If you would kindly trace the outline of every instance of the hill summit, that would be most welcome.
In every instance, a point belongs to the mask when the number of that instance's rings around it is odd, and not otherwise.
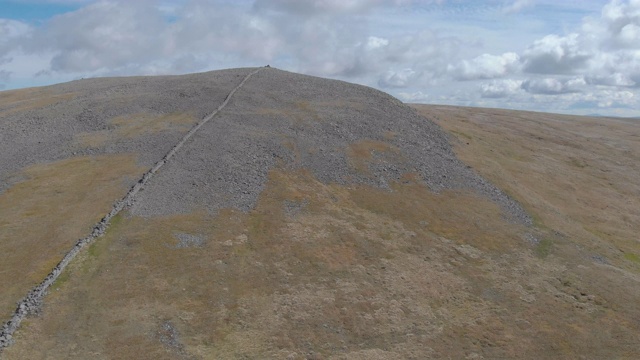
[[[0,315],[7,320],[0,336],[5,358],[221,358],[358,359],[542,357],[593,352],[592,344],[621,346],[611,353],[623,356],[636,348],[633,334],[600,336],[589,325],[617,331],[618,317],[633,310],[613,310],[613,302],[564,269],[561,261],[548,261],[549,244],[567,236],[538,222],[520,204],[455,155],[450,134],[415,109],[380,91],[349,83],[296,74],[268,67],[226,70],[179,76],[88,79],[53,86],[0,93]],[[626,330],[636,329],[638,324],[627,323]]]

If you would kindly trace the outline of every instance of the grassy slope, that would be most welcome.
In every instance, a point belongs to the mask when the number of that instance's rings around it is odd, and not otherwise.
[[[11,176],[17,183],[0,195],[0,321],[8,320],[15,309],[17,303],[32,287],[40,282],[62,258],[77,240],[90,234],[92,227],[108,212],[115,201],[123,197],[129,189],[133,179],[138,179],[146,169],[138,166],[136,154],[113,154],[96,156],[78,156],[54,162],[32,165]],[[78,134],[74,140],[83,147],[99,146],[106,142],[133,138],[153,132],[174,131],[186,133],[197,119],[191,114],[171,114],[161,115],[131,114],[111,120],[109,129]],[[0,119],[14,113],[43,108],[73,98],[76,94],[60,94],[49,88],[32,88],[0,92]]]
[[[93,226],[110,210],[114,200],[124,195],[128,189],[125,180],[139,175],[141,170],[135,163],[135,157],[131,155],[110,155],[112,156],[77,157],[47,164],[38,164],[25,169],[21,175],[24,179],[0,195],[0,275],[0,319],[8,319],[15,309],[17,303],[33,286],[41,281],[61,259],[77,240],[89,234]]]
[[[442,106],[418,106],[417,110],[434,120],[455,136],[457,155],[487,178],[517,198],[538,220],[539,224],[562,234],[591,254],[604,257],[617,266],[638,273],[640,263],[634,261],[640,253],[638,233],[640,224],[640,122],[620,119],[577,117],[550,114],[488,109],[458,108]]]
[[[496,206],[485,199],[461,192],[432,193],[408,174],[389,191],[359,186],[324,185],[303,170],[274,169],[255,209],[246,214],[226,209],[215,216],[202,212],[162,218],[119,217],[106,236],[75,261],[49,296],[42,317],[31,319],[17,335],[17,344],[5,351],[6,358],[292,358],[379,359],[434,358],[538,358],[561,357],[632,358],[640,349],[638,269],[632,254],[639,254],[627,227],[638,228],[632,176],[637,176],[637,140],[624,122],[601,130],[602,144],[587,147],[583,136],[575,133],[589,128],[552,115],[431,107],[420,109],[462,140],[456,148],[463,159],[525,204],[537,219],[538,229],[527,230],[505,222]],[[354,167],[365,172],[371,151],[395,151],[383,143],[355,143],[349,154]],[[205,240],[200,247],[178,247],[178,234],[190,234]],[[607,185],[603,196],[597,189],[606,182],[589,169],[597,164],[605,169]],[[533,230],[543,240],[535,247],[525,239]],[[585,200],[605,209],[586,209]],[[593,260],[593,255],[612,264],[607,266]]]

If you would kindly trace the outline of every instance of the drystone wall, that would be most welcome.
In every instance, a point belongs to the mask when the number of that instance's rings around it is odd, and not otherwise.
[[[45,278],[42,282],[33,288],[19,303],[11,319],[4,324],[0,330],[0,352],[13,342],[13,335],[25,317],[39,312],[44,298],[49,288],[56,280],[66,267],[84,247],[102,236],[106,231],[112,218],[117,215],[125,208],[132,205],[137,194],[147,183],[184,145],[198,130],[213,118],[225,107],[236,92],[254,75],[263,68],[257,68],[244,77],[242,81],[228,94],[220,106],[213,112],[200,121],[160,160],[149,170],[141,178],[128,192],[125,196],[114,204],[111,211],[95,225],[90,235],[77,241],[75,245],[67,252],[63,258]]]

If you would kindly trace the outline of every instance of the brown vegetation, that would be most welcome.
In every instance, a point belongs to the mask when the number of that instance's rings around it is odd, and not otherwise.
[[[477,171],[520,201],[536,219],[538,225],[556,232],[568,243],[578,246],[591,255],[605,258],[617,266],[635,273],[640,272],[640,263],[632,260],[640,254],[638,231],[640,224],[640,133],[640,121],[606,118],[594,118],[504,110],[415,105],[419,111],[456,136],[456,154]]]
[[[307,172],[274,170],[256,208],[247,214],[225,209],[215,216],[203,212],[159,218],[119,216],[106,235],[68,269],[66,277],[54,289],[40,318],[29,320],[26,330],[18,333],[17,344],[6,350],[6,358],[178,358],[231,359],[235,358],[348,359],[373,358],[542,358],[591,354],[630,357],[637,348],[636,308],[625,302],[637,297],[637,290],[622,289],[632,283],[616,270],[587,262],[581,267],[538,257],[525,242],[527,229],[503,221],[499,208],[488,200],[465,192],[432,193],[410,173],[388,190],[320,183]],[[176,233],[193,235],[204,240],[202,246],[180,247]]]
[[[67,93],[57,94],[46,88],[29,88],[25,89],[6,91],[0,92],[0,116],[3,117],[8,116],[11,114],[33,109],[43,108],[56,103],[64,101],[68,101],[76,97],[79,94],[73,93]]]
[[[17,302],[36,284],[40,282],[79,238],[86,236],[97,221],[109,211],[115,199],[122,197],[128,189],[127,180],[139,176],[143,170],[136,166],[134,156],[128,155],[93,157],[78,157],[52,163],[35,165],[28,168],[21,174],[24,179],[0,194],[0,275],[0,313],[5,320],[14,310]]]
[[[131,115],[123,116],[112,119],[107,123],[113,128],[111,129],[89,132],[76,135],[76,141],[86,147],[99,147],[122,138],[133,138],[145,134],[169,130],[173,131],[186,132],[198,121],[194,116],[187,114],[173,114],[155,115],[142,113]]]
[[[459,157],[522,203],[536,220],[533,228],[508,223],[496,203],[467,191],[431,192],[416,174],[408,173],[385,189],[359,185],[325,184],[303,169],[273,169],[255,208],[247,213],[226,209],[212,215],[205,210],[164,217],[137,217],[125,212],[115,218],[106,234],[75,259],[54,285],[40,317],[28,319],[15,337],[17,343],[4,352],[6,359],[83,358],[106,359],[185,359],[286,358],[290,359],[559,358],[634,358],[640,350],[640,286],[640,254],[634,229],[640,228],[639,216],[640,140],[636,123],[610,119],[592,119],[500,110],[417,106],[419,111],[452,133]],[[383,142],[370,140],[351,144],[347,154],[353,165],[364,172],[379,158],[393,162],[403,161],[399,150]],[[295,111],[283,113],[263,109],[269,114],[307,122],[313,104],[299,103]],[[82,230],[83,225],[56,218],[51,223]],[[36,195],[44,199],[55,196],[54,190]],[[63,175],[43,172],[43,179]],[[6,197],[27,181],[7,190]],[[118,195],[102,193],[110,202]],[[295,153],[295,143],[284,140]],[[396,135],[388,132],[384,137],[388,141]]]

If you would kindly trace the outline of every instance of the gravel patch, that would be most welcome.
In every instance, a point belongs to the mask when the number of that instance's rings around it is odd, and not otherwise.
[[[195,235],[184,233],[178,232],[174,232],[174,236],[179,242],[175,247],[179,249],[186,248],[203,247],[205,240],[205,238],[199,235]]]
[[[265,68],[244,85],[219,115],[200,130],[185,146],[174,162],[168,164],[132,207],[132,213],[142,216],[152,216],[187,213],[199,208],[206,208],[213,213],[223,208],[234,208],[246,211],[252,209],[267,180],[268,171],[278,164],[294,169],[301,168],[309,169],[321,181],[328,183],[351,184],[365,184],[388,189],[388,183],[409,172],[417,172],[434,192],[449,189],[470,189],[493,200],[503,208],[508,219],[515,222],[530,225],[531,219],[517,202],[477,174],[456,157],[449,142],[448,134],[434,123],[417,114],[413,109],[387,94],[371,88],[338,81],[291,73],[271,68]],[[389,154],[374,152],[366,173],[354,168],[348,158],[349,145],[368,140],[387,142],[399,150],[400,155],[391,158]],[[297,119],[293,120],[285,113],[279,114],[277,110],[294,109],[301,104],[306,106]],[[287,144],[295,144],[295,152]]]
[[[106,231],[112,218],[125,208],[132,205],[136,196],[153,176],[166,164],[199,129],[224,108],[237,90],[253,75],[262,69],[258,68],[248,72],[224,98],[217,108],[201,120],[176,143],[172,145],[169,151],[156,162],[154,166],[141,177],[122,199],[116,201],[110,212],[101,219],[94,227],[90,235],[79,240],[45,278],[41,283],[37,285],[20,301],[12,317],[0,329],[0,351],[13,343],[12,337],[26,316],[39,314],[44,297],[47,293],[49,288],[64,270],[67,266],[84,247],[103,235]]]
[[[235,208],[246,212],[253,208],[265,184],[269,170],[278,164],[294,169],[307,168],[324,183],[363,184],[384,188],[407,172],[417,172],[432,190],[471,189],[493,200],[503,208],[510,220],[531,225],[531,220],[521,206],[457,159],[449,143],[447,134],[434,123],[418,115],[414,110],[387,94],[364,86],[290,73],[271,68],[257,70],[239,69],[172,77],[91,79],[53,86],[49,90],[60,94],[74,92],[81,94],[73,100],[0,118],[0,192],[17,179],[14,173],[25,166],[85,154],[132,152],[144,155],[141,162],[152,167],[94,228],[90,235],[78,241],[51,273],[20,302],[13,317],[0,331],[0,349],[12,342],[12,335],[26,315],[37,313],[48,288],[80,250],[105,232],[111,218],[128,206],[134,215],[153,216],[189,212],[203,207],[215,212],[223,208]],[[99,148],[81,149],[73,141],[74,136],[83,132],[105,129],[108,119],[141,112],[158,113],[193,112],[203,119],[185,135],[174,133],[153,134],[109,144]],[[352,145],[362,141],[387,142],[400,151],[398,155],[372,151],[367,171],[354,167],[347,156]],[[189,234],[177,234],[183,247],[198,246],[202,240]],[[296,117],[276,112],[296,107],[303,109]],[[174,335],[170,327],[165,329],[167,345],[172,346]],[[292,217],[305,206],[286,204]],[[228,244],[243,243],[247,238],[240,238]]]
[[[141,114],[159,115],[177,113],[192,113],[198,120],[214,111],[227,95],[251,69],[234,69],[206,73],[177,76],[102,78],[81,80],[34,89],[34,93],[44,93],[50,96],[63,96],[67,94],[75,94],[73,98],[42,107],[20,111],[11,111],[16,105],[0,104],[0,193],[15,183],[16,172],[29,165],[60,160],[75,156],[127,153],[138,153],[140,165],[150,167],[164,156],[182,136],[181,132],[168,130],[132,138],[125,138],[94,148],[87,148],[74,141],[78,134],[110,129],[109,120],[122,116]],[[27,106],[37,101],[23,101],[19,106]]]

